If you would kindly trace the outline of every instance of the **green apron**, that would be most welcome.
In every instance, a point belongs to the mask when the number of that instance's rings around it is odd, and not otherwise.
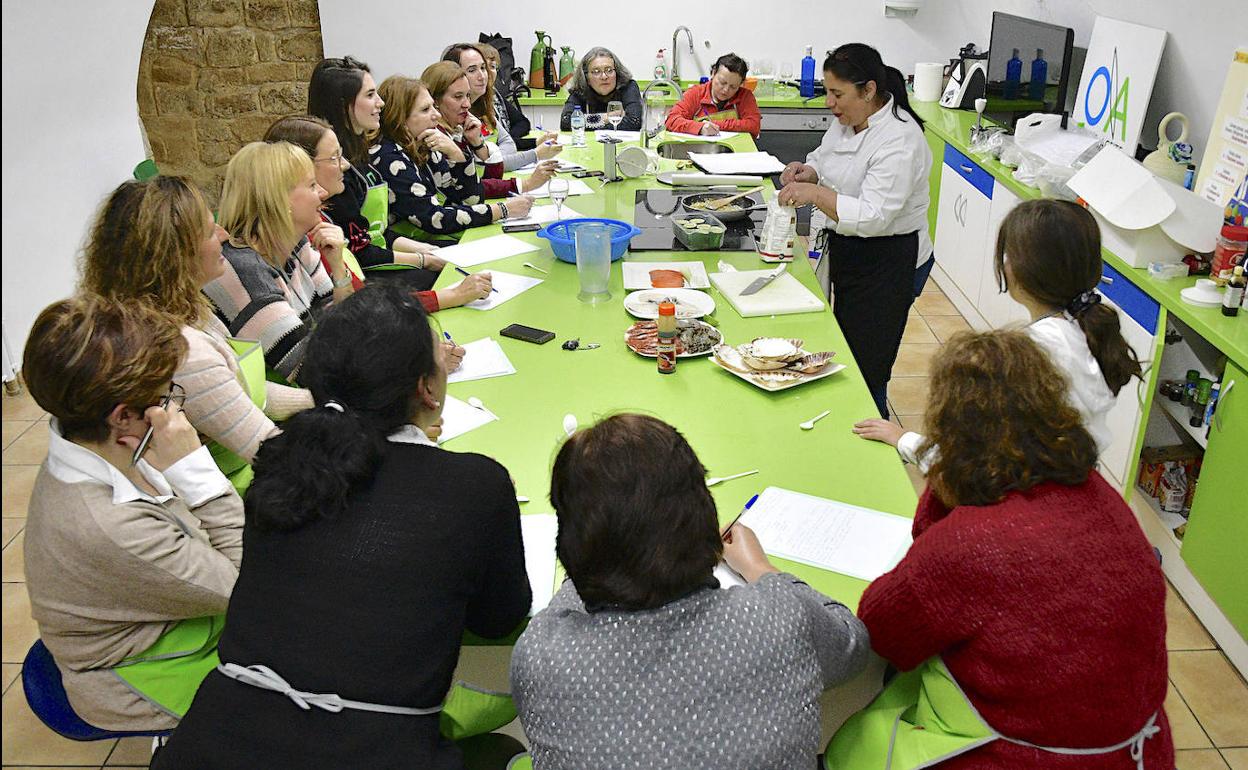
[[[236,356],[245,389],[254,405],[262,411],[266,404],[266,369],[260,342],[230,337],[228,341]],[[241,496],[249,486],[253,476],[251,466],[245,459],[214,441],[208,441],[207,445],[216,464]]]
[[[373,173],[361,174],[366,183],[366,194],[361,207],[361,214],[368,222],[368,230],[373,244],[382,247],[386,246],[384,234],[388,224],[388,187],[384,182],[376,183]]]
[[[935,656],[911,672],[898,674],[865,709],[853,715],[834,735],[825,752],[825,767],[829,770],[918,770],[932,766],[998,739],[1058,754],[1073,755],[1097,755],[1128,749],[1138,768],[1143,770],[1144,742],[1161,730],[1154,724],[1158,714],[1153,715],[1142,729],[1129,739],[1110,747],[1087,749],[1045,747],[1002,735],[989,726],[962,690],[941,659]]]
[[[218,664],[217,644],[224,626],[224,615],[182,620],[171,627],[149,648],[142,653],[125,659],[112,669],[113,673],[146,700],[179,719],[187,712],[201,682]]]

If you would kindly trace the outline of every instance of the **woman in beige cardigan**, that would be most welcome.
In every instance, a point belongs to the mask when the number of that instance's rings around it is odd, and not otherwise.
[[[224,324],[214,316],[201,288],[223,273],[222,243],[228,235],[215,222],[201,194],[184,179],[160,175],[148,181],[126,181],[107,198],[97,218],[84,253],[81,290],[105,297],[150,305],[171,314],[181,321],[188,348],[174,380],[186,391],[185,413],[199,432],[216,444],[210,447],[218,463],[241,491],[250,479],[249,467],[262,441],[277,432],[276,423],[313,404],[308,391],[267,382],[246,383]]]

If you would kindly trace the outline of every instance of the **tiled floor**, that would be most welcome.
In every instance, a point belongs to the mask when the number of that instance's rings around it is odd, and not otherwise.
[[[3,730],[2,763],[5,768],[46,767],[146,767],[151,745],[147,738],[82,744],[62,739],[41,725],[30,711],[17,681],[23,656],[38,634],[30,615],[22,570],[21,544],[28,496],[46,448],[45,415],[28,397],[4,397],[3,402]],[[1248,687],[1177,594],[1169,588],[1167,599],[1167,634],[1171,685],[1165,705],[1173,730],[1179,770],[1248,770]],[[945,340],[968,325],[934,284],[930,285],[912,310],[890,389],[890,404],[904,427],[921,432],[928,383],[927,365]],[[505,676],[505,667],[487,656],[479,660],[466,656],[465,665],[490,677]],[[922,477],[911,473],[917,489],[922,487]]]

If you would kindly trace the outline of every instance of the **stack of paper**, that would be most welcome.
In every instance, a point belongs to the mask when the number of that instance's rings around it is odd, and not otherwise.
[[[438,439],[438,444],[443,444],[457,437],[498,419],[496,415],[487,409],[474,407],[467,403],[448,394],[445,399],[442,412],[443,426],[442,432]]]
[[[611,130],[599,130],[595,132],[595,139],[608,138],[613,138],[623,142],[640,141],[641,135],[641,131]]]
[[[506,220],[505,224],[544,224],[562,219],[582,218],[583,215],[564,205],[561,214],[554,204],[536,205],[532,206],[528,215],[522,218],[513,217]]]
[[[536,614],[551,602],[556,586],[556,539],[558,528],[556,514],[527,514],[520,517],[526,569],[531,588],[532,598],[530,617]]]
[[[714,174],[776,174],[784,171],[784,164],[774,156],[765,152],[734,152],[730,153],[690,153],[689,159],[706,172]]]
[[[557,171],[561,173],[584,170],[584,166],[575,162],[556,157],[557,164]],[[514,170],[519,173],[524,172],[530,172],[536,169],[537,164],[545,161],[535,161]]]
[[[439,248],[435,255],[459,267],[469,267],[495,260],[539,250],[539,246],[506,234],[501,234]]]
[[[497,341],[487,337],[464,345],[465,354],[458,368],[448,376],[447,383],[453,383],[509,375],[517,372]]]
[[[468,303],[463,306],[479,310],[490,310],[538,284],[542,283],[542,279],[533,278],[500,271],[490,271],[493,289],[487,297]],[[456,283],[452,287],[460,285]]]
[[[754,531],[764,549],[768,554],[868,581],[874,580],[897,564],[910,546],[912,521],[907,518],[769,486],[739,521]]]
[[[569,186],[568,195],[571,196],[592,194],[594,191],[583,181],[579,179],[568,179]],[[538,188],[524,192],[523,194],[535,198],[545,198],[549,197],[549,182]]]

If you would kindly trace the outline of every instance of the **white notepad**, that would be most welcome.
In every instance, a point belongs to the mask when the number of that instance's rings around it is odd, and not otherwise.
[[[516,370],[497,341],[489,337],[468,343],[463,346],[465,353],[459,367],[447,376],[448,383],[454,383],[516,374]]]
[[[567,206],[563,206],[561,216],[555,204],[534,205],[527,216],[523,218],[510,218],[505,220],[506,224],[544,224],[561,219],[565,220],[569,219],[582,218],[583,215],[573,210]]]
[[[535,286],[542,283],[542,279],[528,277],[500,271],[489,271],[491,276],[493,290],[486,298],[467,303],[464,307],[480,310],[489,310],[494,308]],[[460,284],[456,282],[451,288]]]
[[[708,141],[712,142],[721,141],[725,141],[740,134],[739,132],[721,130],[718,134],[711,135],[695,134],[669,131],[665,132],[665,139],[685,141]]]
[[[706,172],[714,174],[774,174],[784,171],[784,164],[771,154],[764,152],[707,153],[689,153],[689,160]]]
[[[440,248],[436,251],[436,256],[460,267],[469,267],[495,260],[540,250],[540,246],[506,234],[500,234]]]
[[[763,548],[768,554],[868,581],[874,580],[897,564],[910,546],[912,521],[904,517],[769,486],[739,521],[755,532]]]
[[[568,180],[569,186],[568,196],[573,196],[593,194],[594,191],[582,180],[573,178]],[[538,188],[524,192],[523,194],[535,198],[549,198],[549,182]]]
[[[550,603],[556,588],[555,584],[557,567],[556,552],[556,539],[558,528],[556,515],[552,513],[544,514],[526,514],[520,516],[526,569],[532,595],[530,617],[535,615]]]
[[[491,422],[499,419],[494,413],[487,409],[479,409],[470,405],[466,402],[448,394],[445,399],[442,412],[443,428],[441,435],[437,438],[437,443],[443,444],[455,438]]]

